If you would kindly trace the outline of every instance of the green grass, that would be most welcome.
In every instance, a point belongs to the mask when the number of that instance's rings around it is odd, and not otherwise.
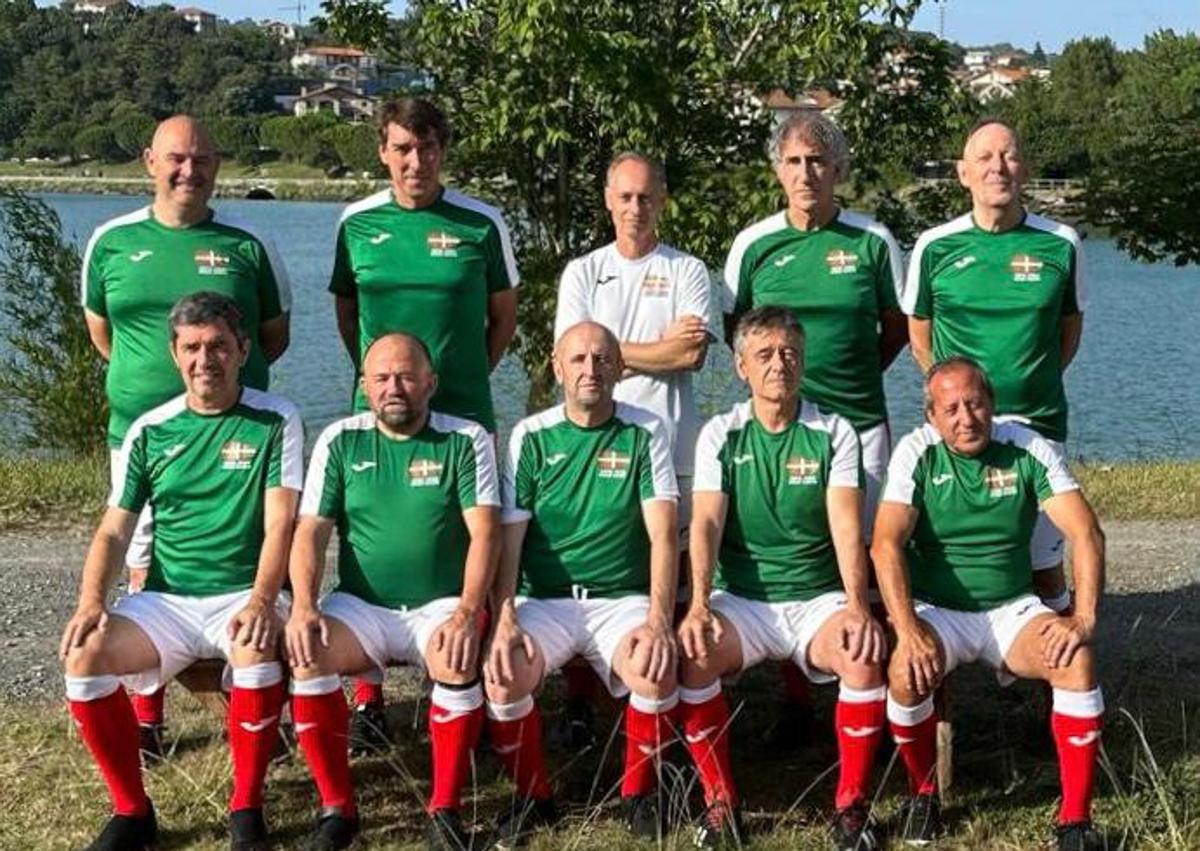
[[[0,161],[0,176],[40,177],[44,176],[81,177],[86,170],[88,176],[94,177],[101,173],[106,178],[146,178],[145,166],[139,158],[125,163],[105,163],[91,162],[60,165],[53,163],[16,163],[9,161]],[[244,164],[234,159],[226,159],[222,162],[220,175],[233,178],[323,179],[327,176],[321,168],[283,161],[271,162],[256,166]]]
[[[33,528],[49,525],[80,524],[91,525],[97,520],[105,502],[109,483],[108,459],[107,452],[87,457],[44,458],[26,455],[0,454],[0,529]]]
[[[1143,850],[1200,848],[1200,749],[1193,734],[1200,694],[1194,674],[1172,678],[1172,669],[1197,662],[1195,619],[1175,623],[1193,639],[1179,655],[1161,656],[1157,644],[1173,636],[1170,624],[1138,626],[1132,599],[1108,621],[1124,639],[1102,665],[1110,713],[1095,817],[1112,839]],[[954,676],[955,784],[946,816],[950,831],[936,849],[1026,849],[1046,846],[1058,788],[1053,749],[1044,735],[1044,693],[1033,683],[1002,691],[987,672],[973,667]],[[100,827],[107,811],[105,790],[61,705],[0,704],[0,780],[10,802],[0,828],[0,848],[66,849],[83,845]],[[772,716],[778,686],[773,665],[758,668],[727,690],[737,715],[733,724],[735,769],[744,794],[753,847],[770,850],[827,848],[826,817],[833,790],[835,755],[829,730],[833,689],[816,689],[817,743],[795,757],[779,756],[761,743],[758,735]],[[230,770],[217,719],[174,686],[168,708],[172,757],[148,772],[148,785],[166,835],[159,848],[226,848],[225,822]],[[390,718],[400,744],[389,755],[355,759],[354,772],[366,828],[361,849],[419,847],[424,825],[422,802],[428,791],[429,762],[423,715],[411,677],[393,677],[389,684]],[[534,851],[646,848],[623,833],[616,805],[620,742],[613,707],[601,706],[597,725],[599,746],[576,754],[551,746],[547,757],[567,818],[560,827],[535,839]],[[311,827],[317,798],[302,762],[295,753],[271,768],[267,796],[268,816],[278,848],[293,848]],[[484,826],[509,801],[510,789],[490,754],[481,755],[463,812],[469,821]],[[671,809],[698,814],[699,800],[685,754],[676,745],[663,775]],[[885,753],[878,762],[876,814],[886,821],[896,814],[904,790],[901,768]],[[551,727],[560,702],[559,681],[553,678],[541,700]],[[672,849],[690,847],[691,830],[679,828],[662,843]]]
[[[1180,520],[1200,518],[1200,460],[1107,464],[1078,465],[1075,469],[1085,493],[1101,517],[1112,519]]]

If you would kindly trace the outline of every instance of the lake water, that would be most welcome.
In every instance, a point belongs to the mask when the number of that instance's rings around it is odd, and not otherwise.
[[[1200,330],[1200,269],[1135,263],[1107,240],[1091,239],[1085,243],[1089,304],[1081,350],[1066,376],[1070,415],[1068,450],[1076,458],[1118,460],[1166,457],[1200,458],[1200,440],[1192,430],[1200,425]],[[228,200],[214,205],[263,229],[275,239],[293,282],[292,346],[272,369],[272,389],[296,402],[303,412],[311,443],[320,427],[348,411],[352,369],[336,332],[331,296],[327,292],[336,224],[342,204]],[[65,231],[82,246],[95,225],[146,203],[141,199],[113,196],[47,195],[43,197],[59,212]],[[885,380],[894,434],[899,436],[918,424],[921,417],[919,374],[906,350],[889,371]],[[713,345],[705,368],[698,376],[698,399],[706,414],[725,408],[746,394],[732,373],[729,354],[723,346]],[[518,361],[507,357],[492,377],[501,433],[505,434],[523,414],[528,384]]]

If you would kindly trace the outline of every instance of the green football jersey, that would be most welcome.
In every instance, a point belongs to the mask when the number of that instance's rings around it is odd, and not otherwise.
[[[827,487],[864,488],[859,439],[853,426],[840,416],[822,413],[814,404],[803,401],[791,426],[779,433],[768,432],[754,417],[751,401],[746,401],[705,424],[697,443],[694,492],[720,492],[727,496],[727,512],[713,585],[749,599],[773,602],[805,600],[843,588],[827,514]]]
[[[1078,489],[1061,452],[1030,428],[1015,422],[994,423],[991,443],[980,455],[969,457],[952,453],[929,423],[913,431],[899,443],[890,461],[883,501],[907,504],[918,510],[920,516],[906,549],[913,597],[945,608],[980,612],[1034,591],[1029,543],[1041,502],[1056,494]]]
[[[418,607],[434,599],[461,595],[470,536],[463,514],[472,507],[500,505],[494,443],[482,427],[473,422],[431,411],[424,429],[407,439],[389,437],[377,427],[375,415],[369,412],[335,422],[322,433],[312,453],[300,513],[335,520],[339,539],[337,590],[352,594],[372,604],[391,608]]]
[[[1084,312],[1083,258],[1079,237],[1071,227],[1028,213],[1019,226],[999,234],[978,229],[969,213],[921,235],[911,255],[902,306],[907,314],[932,321],[933,359],[937,361],[956,354],[974,359],[985,369],[996,391],[996,413],[1023,416],[1042,435],[1063,443],[1067,435],[1067,403],[1062,377],[1061,345],[1062,317]]]
[[[504,524],[529,521],[521,555],[521,594],[539,598],[586,597],[615,597],[648,593],[650,578],[650,542],[642,514],[644,501],[679,499],[666,431],[653,413],[618,402],[614,416],[602,425],[585,428],[571,422],[562,404],[521,421],[511,435],[502,491]]]
[[[444,189],[438,200],[428,207],[411,211],[396,204],[390,188],[347,207],[339,223],[333,272],[329,288],[335,295],[358,299],[359,359],[371,341],[387,333],[400,331],[418,336],[430,349],[439,378],[438,390],[430,403],[434,409],[481,423],[490,433],[496,430],[489,380],[490,369],[486,341],[488,298],[518,284],[518,274],[508,231],[498,210],[453,190]],[[361,390],[355,389],[355,411],[367,408]]]
[[[118,448],[134,419],[183,392],[184,386],[170,355],[169,311],[180,298],[199,291],[216,291],[237,301],[252,345],[249,358],[241,373],[244,386],[266,390],[269,378],[268,365],[259,345],[259,325],[289,311],[291,297],[285,269],[270,240],[215,210],[207,220],[185,228],[170,228],[155,220],[150,206],[111,220],[95,230],[86,247],[82,268],[81,298],[84,308],[109,321],[112,346],[105,384],[110,407],[108,438],[111,445]]]
[[[887,420],[880,356],[881,315],[887,310],[899,310],[898,295],[903,282],[901,250],[886,227],[865,216],[840,209],[835,219],[823,228],[802,232],[790,224],[785,210],[743,230],[735,239],[724,269],[726,313],[738,316],[753,308],[766,305],[790,307],[805,330],[803,395],[826,411],[843,416],[861,431]]]
[[[221,414],[200,414],[188,408],[183,394],[139,417],[126,434],[109,504],[137,514],[149,502],[154,520],[154,542],[146,589],[190,596],[212,596],[250,588],[254,585],[264,534],[265,492],[280,487],[300,491],[303,486],[303,429],[298,409],[284,398],[245,387],[237,404]]]

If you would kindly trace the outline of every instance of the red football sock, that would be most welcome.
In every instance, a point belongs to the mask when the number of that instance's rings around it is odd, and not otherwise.
[[[229,704],[228,719],[229,740],[233,765],[233,792],[230,803],[230,811],[261,807],[263,784],[270,759],[274,750],[280,715],[285,697],[284,687],[280,678],[271,684],[260,684],[280,675],[278,663],[264,663],[234,670],[234,682]]]
[[[840,689],[834,719],[840,759],[839,777],[835,798],[835,808],[841,810],[857,802],[866,802],[870,797],[868,792],[874,757],[884,732],[886,719],[886,686],[861,690],[849,688],[843,685]]]
[[[809,680],[807,678],[795,663],[789,660],[780,662],[780,670],[784,684],[785,700],[790,703],[806,705],[811,703]]]
[[[1054,690],[1054,710],[1051,717],[1051,727],[1058,754],[1062,789],[1062,799],[1058,816],[1059,825],[1089,820],[1095,781],[1096,759],[1098,754],[1103,723],[1103,703],[1099,687],[1089,692],[1068,692],[1058,689]]]
[[[462,790],[468,781],[471,765],[471,756],[478,742],[484,718],[482,689],[477,682],[467,687],[450,687],[439,683],[434,686],[428,718],[432,753],[433,771],[432,794],[427,808],[430,813],[444,809],[459,809]]]
[[[113,677],[111,685],[116,687],[111,693],[97,699],[84,700],[68,699],[69,708],[83,740],[91,752],[107,785],[115,814],[133,816],[146,815],[148,803],[143,784],[138,749],[138,723],[127,693]],[[87,686],[76,687],[81,681],[90,680],[94,682],[100,678],[80,677],[67,677],[68,695],[81,693]]]
[[[674,734],[670,721],[670,714],[678,703],[678,694],[674,693],[666,698],[657,700],[631,695],[625,711],[625,729],[626,741],[624,771],[621,788],[621,797],[650,796],[656,787],[658,766],[662,749],[673,739]]]
[[[568,665],[562,669],[565,680],[565,696],[567,701],[574,700],[587,701],[593,699],[598,681],[591,667],[582,665]]]
[[[164,719],[165,685],[149,695],[134,693],[131,698],[133,707],[138,723],[145,726],[156,725],[161,725]]]
[[[488,703],[488,726],[494,752],[500,759],[509,775],[515,781],[518,795],[544,801],[552,796],[544,765],[542,746],[542,721],[540,713],[530,696],[510,704],[500,705]]]
[[[722,801],[732,806],[737,804],[738,797],[732,777],[728,729],[731,719],[729,708],[718,681],[702,689],[680,689],[679,715],[683,726],[686,744],[696,766],[704,791],[706,803]]]
[[[356,811],[348,754],[348,726],[349,712],[338,675],[331,675],[310,680],[293,682],[292,715],[298,741],[319,792],[322,807],[338,807],[347,817]]]
[[[889,695],[887,703],[887,713],[892,734],[902,760],[907,770],[910,794],[931,795],[936,793],[936,731],[937,719],[931,697],[914,707],[906,707],[894,702]]]
[[[380,705],[384,704],[384,696],[382,680],[378,683],[370,681],[360,676],[353,679],[353,703],[356,707],[373,704]]]

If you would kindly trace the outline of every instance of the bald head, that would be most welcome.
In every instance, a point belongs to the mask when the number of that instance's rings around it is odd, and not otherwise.
[[[436,389],[437,381],[428,349],[420,339],[405,333],[391,333],[378,338],[371,343],[363,357],[361,384],[370,408],[385,431],[411,434],[423,426],[429,409],[429,401]]]
[[[613,333],[599,323],[587,321],[572,325],[562,334],[556,344],[553,363],[556,380],[562,386],[569,414],[573,411],[605,410],[611,406],[613,389],[623,369],[619,342]]]
[[[148,172],[154,183],[155,195],[154,210],[156,218],[169,226],[184,226],[196,223],[208,215],[207,203],[212,194],[219,165],[219,157],[211,137],[198,121],[188,115],[177,115],[165,120],[158,125],[150,145],[145,151],[143,157]]]

